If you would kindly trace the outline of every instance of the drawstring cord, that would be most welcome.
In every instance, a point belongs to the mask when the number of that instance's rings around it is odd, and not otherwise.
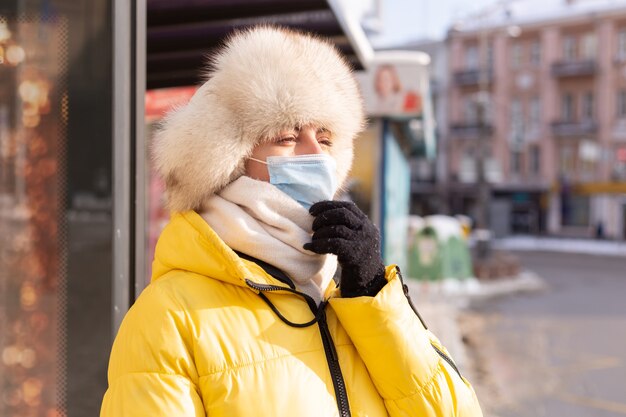
[[[263,292],[259,291],[257,294],[284,323],[292,327],[299,328],[303,328],[308,327],[317,323],[321,320],[325,313],[325,309],[327,302],[322,302],[318,308],[317,312],[314,318],[308,322],[302,323],[295,323],[287,319],[269,299]]]
[[[301,328],[308,327],[319,322],[325,318],[325,309],[328,301],[322,301],[318,308],[313,298],[308,295],[291,288],[271,285],[258,284],[251,280],[245,279],[246,284],[257,291],[256,293],[284,323],[292,327]],[[308,322],[302,323],[295,323],[287,319],[269,299],[262,291],[287,291],[298,295],[304,298],[311,309],[311,311],[315,313],[315,317]]]

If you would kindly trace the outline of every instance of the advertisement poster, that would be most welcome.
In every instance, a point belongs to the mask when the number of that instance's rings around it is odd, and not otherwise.
[[[424,70],[411,64],[377,63],[369,70],[358,75],[364,99],[367,114],[371,116],[384,117],[421,117],[423,110],[423,88],[421,84]]]
[[[430,57],[425,53],[414,51],[378,51],[367,71],[360,72],[356,74],[363,97],[366,113],[370,118],[383,118],[398,121],[416,121],[409,126],[419,126],[418,130],[411,133],[424,150],[426,158],[434,158],[436,149],[432,103],[430,96],[429,69]]]

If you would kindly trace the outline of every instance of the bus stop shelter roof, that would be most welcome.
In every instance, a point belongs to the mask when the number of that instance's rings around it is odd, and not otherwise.
[[[274,24],[314,33],[330,38],[357,71],[366,67],[368,58],[373,52],[359,25],[347,19],[335,0],[147,0],[147,58],[147,89],[195,85],[202,83],[202,69],[211,50],[220,46],[226,36],[234,30],[262,23]]]

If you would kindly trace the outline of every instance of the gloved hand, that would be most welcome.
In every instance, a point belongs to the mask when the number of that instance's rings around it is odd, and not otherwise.
[[[340,288],[343,297],[374,296],[386,285],[385,270],[380,253],[380,235],[376,228],[362,211],[353,202],[335,201],[322,201],[312,205],[309,211],[314,217],[312,242],[305,244],[304,249],[320,254],[335,254],[342,269]]]

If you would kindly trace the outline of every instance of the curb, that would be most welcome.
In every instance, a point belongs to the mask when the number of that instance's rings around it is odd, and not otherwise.
[[[549,251],[558,252],[610,256],[626,256],[626,242],[604,241],[580,239],[552,238],[544,238],[519,236],[519,237],[502,238],[494,240],[493,245],[496,249],[527,251]]]

